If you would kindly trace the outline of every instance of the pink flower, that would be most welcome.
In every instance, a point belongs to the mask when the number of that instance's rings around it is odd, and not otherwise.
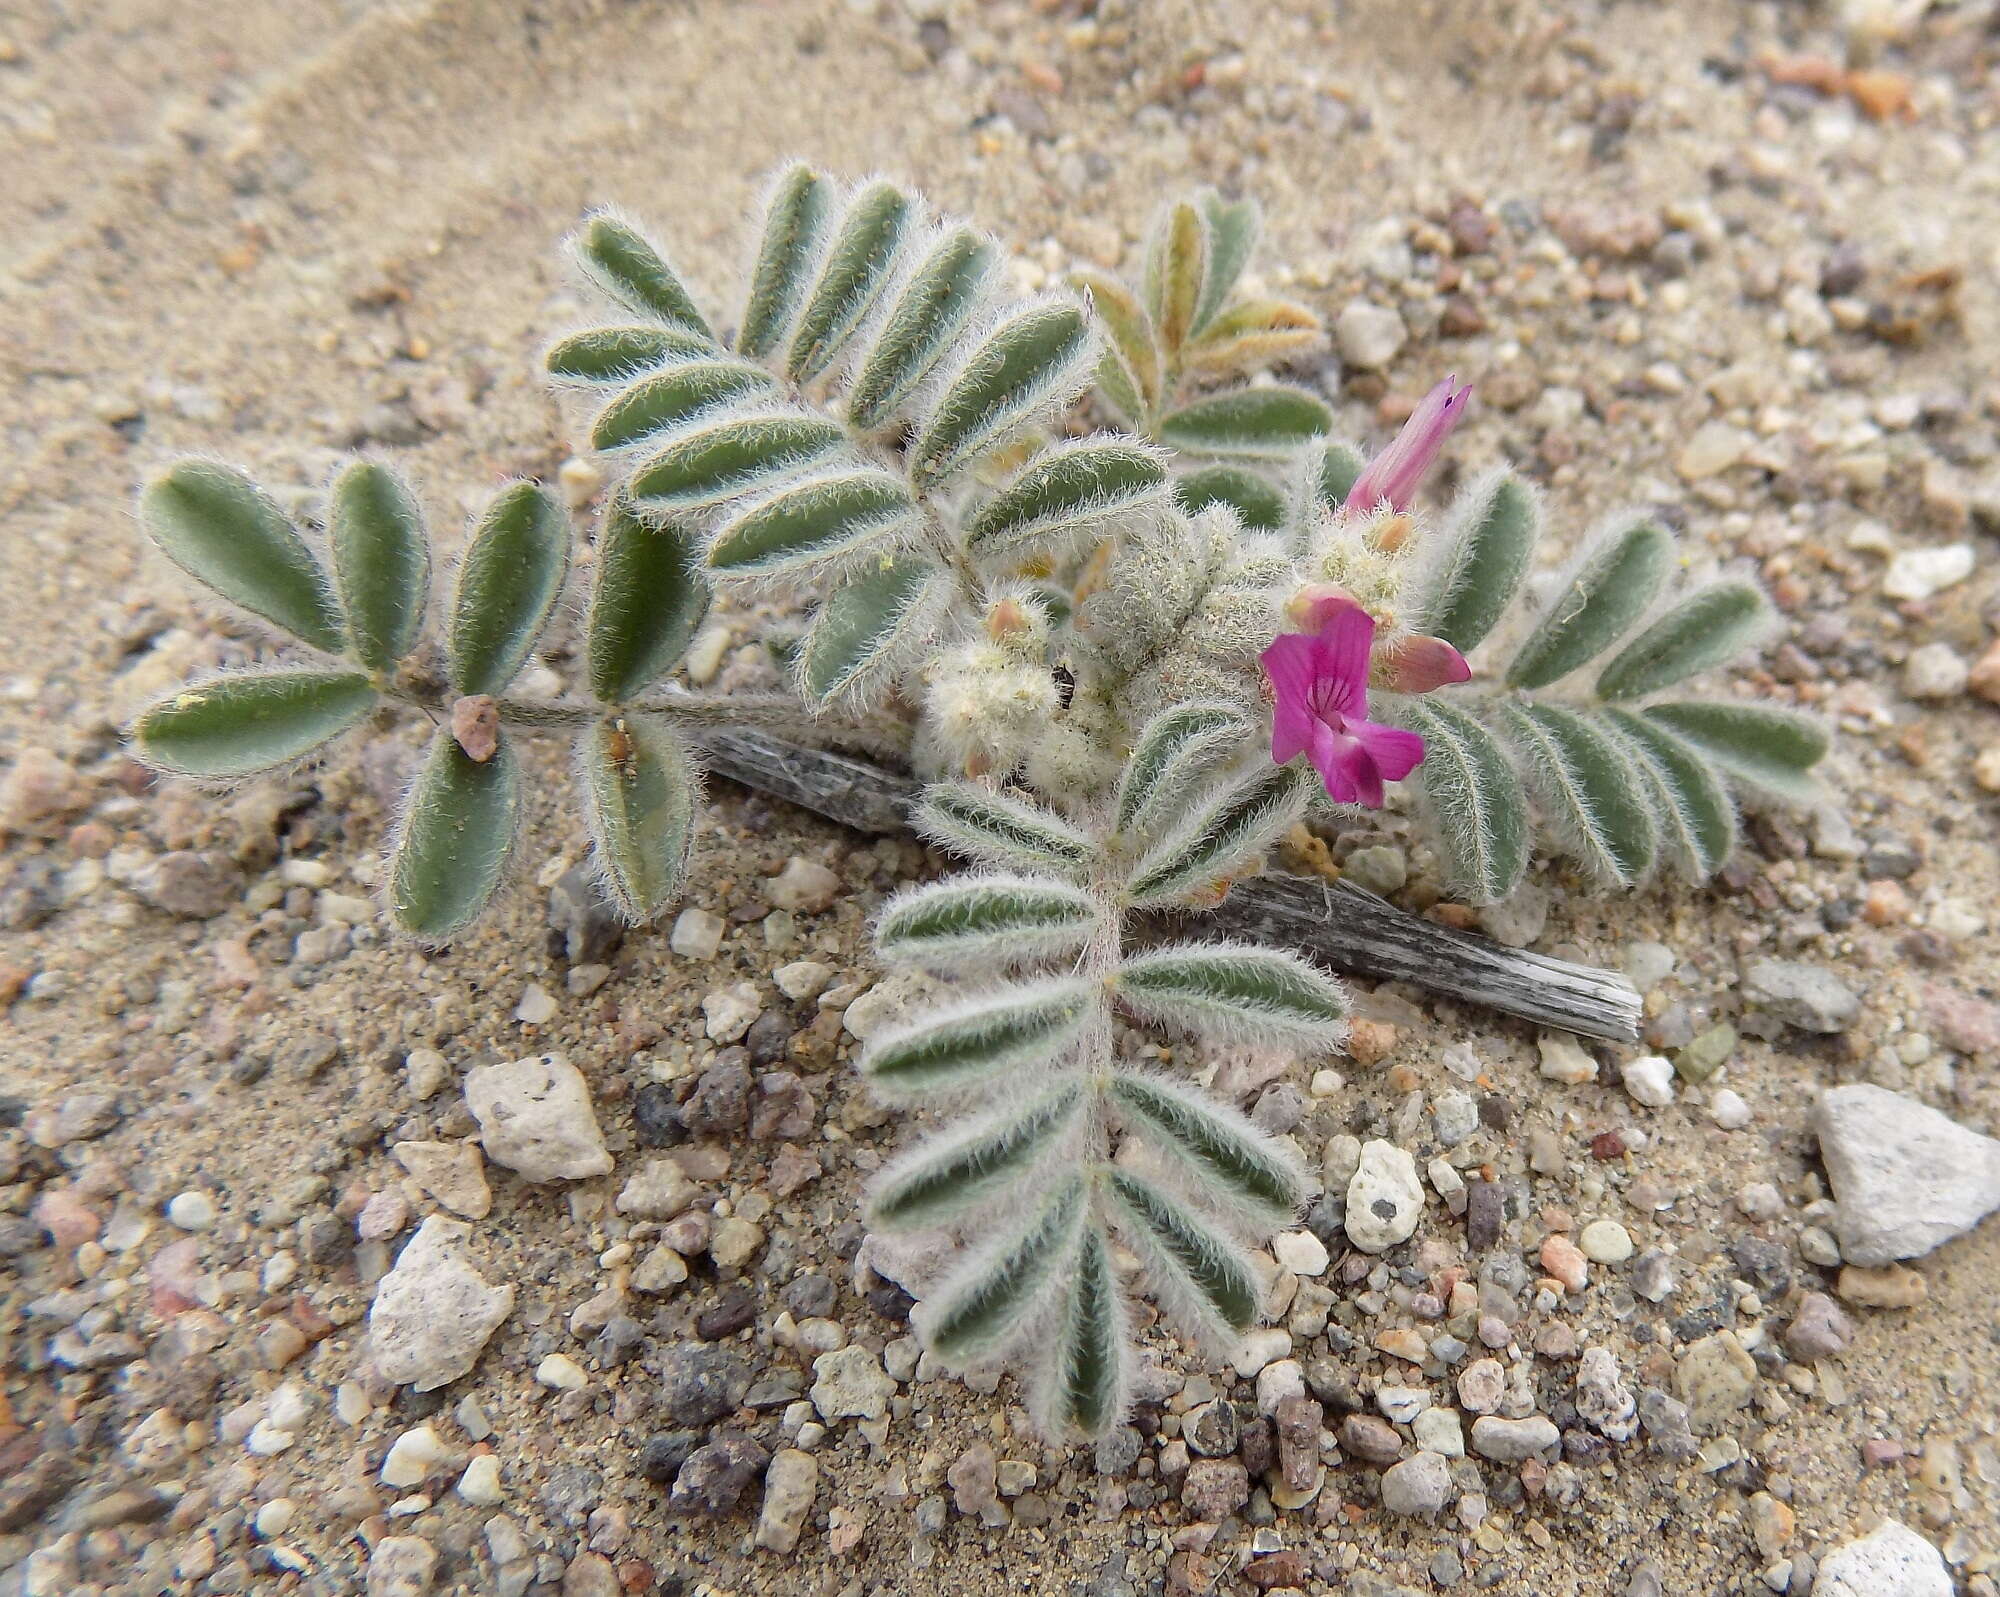
[[[1433,388],[1418,405],[1395,440],[1368,463],[1354,483],[1342,507],[1343,515],[1363,515],[1385,504],[1398,513],[1407,510],[1420,483],[1465,410],[1471,391],[1470,385],[1458,386],[1450,375]]]
[[[1304,751],[1322,778],[1327,794],[1337,802],[1382,807],[1385,782],[1404,779],[1424,757],[1424,740],[1416,733],[1370,721],[1365,717],[1375,619],[1350,597],[1328,594],[1311,605],[1312,632],[1281,634],[1259,657],[1276,693],[1271,757],[1282,766]]]

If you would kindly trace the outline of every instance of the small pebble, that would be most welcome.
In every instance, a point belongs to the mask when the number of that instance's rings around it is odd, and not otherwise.
[[[208,1230],[216,1221],[217,1211],[214,1201],[208,1193],[195,1188],[176,1195],[167,1205],[166,1214],[170,1222],[184,1231],[199,1232]]]

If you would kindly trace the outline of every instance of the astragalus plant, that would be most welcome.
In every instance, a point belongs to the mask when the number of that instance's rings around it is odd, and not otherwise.
[[[901,755],[926,781],[913,826],[974,869],[895,896],[875,926],[883,958],[945,975],[953,998],[869,1039],[860,1067],[879,1092],[945,1116],[873,1183],[870,1225],[945,1237],[959,1252],[915,1312],[932,1350],[949,1365],[1017,1358],[1050,1430],[1101,1434],[1126,1405],[1134,1274],[1178,1329],[1220,1351],[1258,1319],[1263,1282],[1252,1249],[1297,1213],[1310,1184],[1293,1150],[1202,1089],[1203,1052],[1140,1049],[1144,1032],[1324,1054],[1344,1037],[1342,988],[1295,953],[1202,937],[1200,917],[1304,818],[1383,807],[1406,780],[1454,887],[1479,902],[1511,893],[1542,834],[1605,887],[1630,887],[1664,864],[1703,877],[1733,846],[1736,787],[1785,800],[1809,796],[1822,734],[1797,716],[1727,696],[1672,697],[1761,638],[1770,609],[1755,585],[1729,578],[1676,594],[1673,538],[1644,515],[1615,520],[1551,584],[1533,584],[1538,501],[1505,471],[1478,479],[1435,526],[1413,497],[1469,396],[1442,382],[1373,461],[1333,439],[1324,401],[1256,374],[1321,341],[1309,309],[1235,292],[1258,231],[1255,208],[1206,193],[1167,208],[1149,246],[1143,292],[1096,275],[1060,292],[1012,295],[1000,245],[886,180],[851,186],[799,165],[772,181],[745,285],[724,319],[705,312],[650,236],[611,212],[590,217],[566,247],[613,317],[558,339],[546,357],[608,479],[585,580],[574,581],[568,516],[541,488],[516,482],[493,496],[440,596],[415,493],[388,465],[358,460],[336,474],[308,528],[232,468],[183,460],[143,489],[142,519],[161,549],[224,600],[293,640],[285,663],[193,684],[140,717],[133,746],[159,768],[218,783],[305,758],[387,707],[427,715],[437,726],[395,831],[384,897],[395,924],[433,942],[461,932],[502,882],[522,806],[521,737],[568,737],[601,877],[628,918],[651,920],[682,894],[706,738],[748,725]],[[796,697],[691,692],[672,678],[716,590],[804,621],[784,646]],[[578,627],[576,692],[526,697],[515,684],[547,633]]]

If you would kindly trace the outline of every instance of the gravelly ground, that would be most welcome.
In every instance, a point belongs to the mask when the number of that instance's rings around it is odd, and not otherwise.
[[[1815,1367],[1779,1351],[1801,1294],[1833,1288],[1805,1233],[1825,1191],[1805,1113],[1818,1087],[1874,1079],[1998,1131],[1994,846],[2000,716],[1922,645],[1978,661],[1996,629],[1996,41],[1984,7],[1939,7],[1881,40],[1808,6],[1502,4],[685,4],[172,6],[127,0],[99,18],[44,9],[0,19],[0,114],[10,131],[0,334],[7,369],[0,582],[0,1068],[0,1211],[0,1592],[364,1590],[370,1548],[399,1535],[431,1545],[437,1590],[921,1591],[1239,1589],[1263,1583],[1625,1593],[1760,1592],[1888,1514],[1925,1530],[1974,1592],[2000,1574],[2000,1230],[1993,1225],[1920,1261],[1922,1302],[1854,1312],[1852,1344]],[[1123,1475],[1033,1441],[1011,1390],[905,1380],[881,1423],[833,1420],[797,1553],[754,1550],[756,1482],[729,1517],[676,1519],[639,1461],[662,1430],[657,1369],[709,1313],[754,1309],[738,1349],[781,1396],[727,1421],[768,1448],[795,1439],[813,1355],[777,1324],[796,1276],[832,1277],[840,1333],[908,1372],[892,1292],[863,1296],[848,1266],[856,1185],[899,1135],[850,1085],[838,1006],[780,996],[775,968],[818,959],[835,991],[873,982],[860,928],[921,859],[732,790],[717,795],[691,901],[730,922],[714,959],[681,959],[650,931],[579,980],[549,950],[543,889],[582,855],[550,755],[521,888],[477,935],[435,956],[386,942],[360,915],[407,740],[384,731],[338,769],[218,801],[137,781],[115,730],[151,694],[254,645],[200,613],[139,548],[126,507],[138,476],[175,450],[216,451],[301,488],[357,443],[393,452],[450,522],[507,473],[552,473],[571,453],[534,356],[575,315],[550,246],[585,205],[615,199],[660,224],[705,289],[725,282],[758,172],[784,154],[904,176],[1022,244],[1021,277],[1126,257],[1159,195],[1201,180],[1259,196],[1272,219],[1265,275],[1332,315],[1358,295],[1399,308],[1413,336],[1384,372],[1317,370],[1358,435],[1448,369],[1480,385],[1453,466],[1510,458],[1545,485],[1559,529],[1639,499],[1670,507],[1697,561],[1759,569],[1790,616],[1760,689],[1826,710],[1843,732],[1834,775],[1853,827],[1766,820],[1720,888],[1590,903],[1554,870],[1541,946],[1609,963],[1661,942],[1677,963],[1649,1000],[1662,1046],[1737,1014],[1741,963],[1765,954],[1832,967],[1863,999],[1844,1031],[1741,1039],[1720,1079],[1654,1111],[1617,1088],[1541,1080],[1533,1034],[1478,1014],[1378,993],[1388,1052],[1306,1107],[1301,1146],[1376,1134],[1434,1153],[1426,1104],[1456,1087],[1444,1050],[1468,1044],[1510,1117],[1460,1150],[1518,1195],[1502,1241],[1482,1261],[1444,1203],[1374,1279],[1333,1252],[1330,1332],[1289,1322],[1330,1428],[1382,1384],[1453,1388],[1369,1345],[1463,1266],[1510,1294],[1522,1381],[1582,1441],[1552,1470],[1462,1464],[1438,1524],[1390,1516],[1371,1465],[1344,1462],[1302,1510],[1258,1498],[1214,1529],[1163,1468],[1198,1383],[1149,1413],[1141,1465]],[[354,1244],[362,1205],[406,1186],[393,1144],[468,1138],[463,1071],[557,1047],[589,1078],[619,1171],[561,1192],[495,1170],[471,1252],[518,1300],[472,1376],[429,1398],[391,1397],[359,1372],[360,1318],[394,1241]],[[638,1159],[634,1093],[711,1067],[701,1000],[747,981],[765,1015],[757,1063],[802,1077],[818,1112],[791,1144],[824,1172],[785,1196],[777,1137],[704,1147],[691,1170],[763,1239],[735,1276],[693,1247],[687,1284],[622,1305],[644,1337],[623,1364],[570,1319],[655,1245],[610,1206]],[[1757,1351],[1751,1400],[1720,1409],[1698,1460],[1590,1440],[1575,1420],[1573,1347],[1608,1346],[1631,1385],[1673,1390],[1694,1345],[1729,1325]],[[1596,1266],[1581,1293],[1536,1295],[1543,1237],[1605,1217],[1672,1261],[1677,1290],[1657,1305],[1632,1291],[1637,1262]],[[1884,595],[1891,555],[1962,542],[1977,556],[1972,577],[1919,601]],[[947,1471],[981,1441],[1036,1470],[985,1513],[960,1514]],[[446,1452],[416,1496],[379,1482],[388,1443],[430,1418]],[[796,855],[838,872],[835,901],[771,918],[766,879]],[[161,855],[211,851],[175,915],[148,903]],[[242,1445],[281,1392],[309,1408],[280,1452]],[[473,1506],[451,1488],[477,1450],[499,1458],[502,1503]],[[162,1206],[193,1190],[217,1210],[188,1248]],[[1749,1102],[1750,1125],[1724,1133],[1704,1105],[1723,1082]],[[552,1391],[534,1373],[551,1352],[575,1359],[583,1388]],[[1842,95],[1812,54],[1879,69]],[[1624,1126],[1647,1145],[1604,1162],[1590,1139]],[[555,999],[546,1022],[515,1018],[530,987]]]

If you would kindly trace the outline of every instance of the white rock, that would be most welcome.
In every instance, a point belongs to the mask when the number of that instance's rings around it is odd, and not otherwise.
[[[1278,1404],[1288,1398],[1305,1395],[1306,1388],[1302,1368],[1297,1360],[1287,1357],[1274,1360],[1259,1371],[1255,1379],[1255,1388],[1258,1411],[1265,1415],[1273,1414]]]
[[[826,989],[834,973],[832,967],[818,961],[803,960],[789,963],[776,969],[772,978],[775,984],[786,997],[795,1002],[804,1002],[815,998]]]
[[[1592,1222],[1584,1227],[1578,1239],[1580,1251],[1591,1261],[1609,1265],[1623,1262],[1634,1254],[1635,1245],[1627,1228],[1614,1219],[1601,1219]]]
[[[817,913],[829,907],[841,889],[840,877],[824,864],[795,855],[788,858],[779,874],[766,883],[764,893],[766,900],[774,907],[794,912]]]
[[[1597,1080],[1598,1066],[1594,1058],[1571,1037],[1557,1033],[1544,1033],[1537,1039],[1540,1058],[1539,1072],[1542,1077],[1567,1085],[1581,1085]]]
[[[1837,1548],[1822,1560],[1812,1589],[1813,1597],[1953,1597],[1953,1581],[1938,1550],[1916,1531],[1892,1519],[1867,1536]]]
[[[628,1180],[617,1196],[615,1206],[619,1213],[650,1219],[670,1219],[684,1211],[699,1194],[699,1189],[670,1156],[653,1158]]]
[[[1882,593],[1893,599],[1914,601],[1926,599],[1963,581],[1973,572],[1976,553],[1969,542],[1949,545],[1902,551],[1891,560],[1882,582]]]
[[[1741,1096],[1730,1088],[1719,1088],[1710,1100],[1710,1114],[1716,1125],[1725,1130],[1742,1129],[1750,1123],[1752,1116],[1749,1106]]]
[[[586,1081],[561,1053],[549,1053],[474,1069],[465,1077],[464,1094],[469,1109],[480,1125],[486,1157],[533,1182],[583,1179],[608,1173],[614,1165],[596,1121]]]
[[[727,988],[711,991],[702,1000],[706,1036],[711,1040],[726,1044],[735,1042],[742,1038],[762,1013],[762,1000],[755,983],[741,982]]]
[[[1416,1231],[1425,1200],[1412,1155],[1390,1142],[1374,1138],[1363,1145],[1358,1166],[1347,1188],[1345,1227],[1349,1242],[1365,1252],[1380,1253],[1409,1239]]]
[[[420,1188],[445,1208],[466,1219],[478,1220],[487,1216],[491,1208],[491,1192],[484,1173],[479,1147],[472,1144],[422,1141],[405,1141],[394,1144],[390,1151]]]
[[[1232,1365],[1243,1379],[1253,1379],[1273,1361],[1288,1357],[1292,1350],[1292,1339],[1289,1332],[1281,1327],[1262,1327],[1249,1332],[1238,1345]]]
[[[1922,1255],[1969,1229],[2000,1205],[2000,1142],[1971,1131],[1916,1100],[1866,1083],[1833,1088],[1822,1094],[1814,1114],[1815,1129],[1838,1207],[1833,1228],[1847,1263],[1872,1267]]]
[[[1646,1107],[1659,1108],[1670,1106],[1675,1100],[1675,1073],[1672,1063],[1659,1055],[1645,1055],[1625,1063],[1622,1072],[1622,1081],[1628,1095],[1636,1102]]]
[[[1358,298],[1345,305],[1337,316],[1334,332],[1341,359],[1349,365],[1366,370],[1374,370],[1386,366],[1402,348],[1408,334],[1401,317],[1395,310]]]
[[[1419,1447],[1447,1458],[1463,1457],[1465,1450],[1462,1421],[1456,1409],[1444,1406],[1430,1406],[1419,1413],[1411,1423],[1412,1434]]]
[[[450,1458],[450,1452],[432,1426],[425,1424],[406,1431],[397,1437],[385,1456],[380,1477],[384,1484],[400,1490],[419,1485],[432,1470]]]
[[[553,1390],[566,1392],[580,1390],[587,1385],[588,1378],[584,1370],[570,1357],[559,1352],[547,1355],[538,1363],[534,1376],[538,1383]]]
[[[428,1100],[444,1087],[449,1080],[450,1070],[448,1061],[440,1051],[430,1048],[417,1048],[406,1056],[404,1063],[406,1089],[411,1097],[419,1101]]]
[[[1330,1257],[1325,1244],[1310,1231],[1280,1232],[1271,1243],[1273,1255],[1283,1268],[1297,1275],[1318,1276],[1328,1268]]]
[[[1712,476],[1729,469],[1741,461],[1755,443],[1754,435],[1721,420],[1710,420],[1698,428],[1689,438],[1676,459],[1676,468],[1682,477],[1692,481]]]
[[[455,1489],[461,1499],[476,1506],[489,1507],[499,1505],[504,1499],[498,1456],[491,1454],[478,1454],[470,1461]]]
[[[820,1471],[817,1463],[808,1453],[797,1449],[782,1449],[775,1453],[765,1475],[765,1493],[755,1534],[756,1545],[781,1554],[793,1553],[816,1495]]]
[[[706,961],[715,957],[727,927],[723,919],[704,909],[691,906],[682,910],[675,922],[669,937],[669,946],[673,953],[683,958]]]
[[[1382,1507],[1393,1513],[1406,1516],[1425,1517],[1437,1513],[1452,1499],[1453,1487],[1448,1460],[1436,1452],[1426,1449],[1389,1467],[1380,1478]]]
[[[556,999],[545,989],[538,984],[530,984],[524,991],[515,1011],[515,1019],[523,1024],[544,1025],[555,1016],[557,1009]]]
[[[1908,697],[1922,701],[1936,701],[1956,698],[1966,690],[1971,670],[1969,662],[1947,643],[1933,642],[1914,649],[1905,663],[1903,674],[1903,690]]]
[[[167,1205],[166,1214],[171,1223],[182,1230],[193,1232],[205,1231],[215,1223],[217,1212],[214,1201],[208,1193],[197,1189],[183,1192],[175,1196]]]
[[[897,1382],[886,1373],[876,1355],[864,1346],[855,1344],[817,1356],[813,1362],[815,1380],[808,1395],[823,1420],[830,1421],[842,1418],[879,1419],[886,1415],[888,1401],[897,1391]]]
[[[471,1226],[436,1214],[426,1219],[378,1286],[367,1318],[374,1365],[389,1382],[426,1392],[459,1377],[472,1368],[482,1348],[511,1310],[515,1298],[513,1286],[492,1287],[466,1261],[463,1248]]]

